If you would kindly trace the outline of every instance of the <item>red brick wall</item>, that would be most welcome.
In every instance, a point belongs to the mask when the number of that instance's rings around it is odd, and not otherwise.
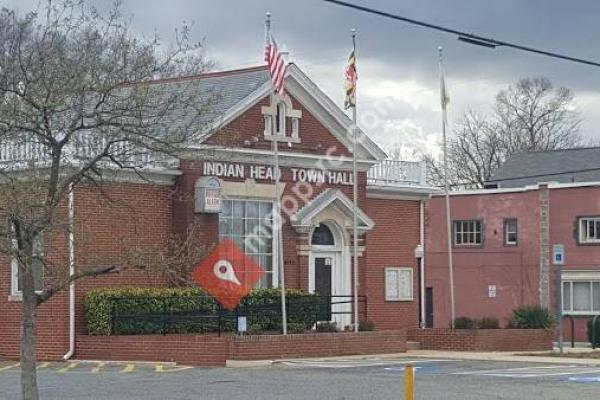
[[[408,340],[420,343],[421,349],[430,350],[473,351],[534,351],[553,350],[554,330],[518,329],[469,330],[454,330],[439,328],[433,329],[412,329],[408,331]]]
[[[226,360],[254,360],[288,358],[395,353],[406,351],[406,331],[378,331],[377,332],[304,334],[300,335],[264,335],[248,336],[172,335],[114,336],[80,336],[77,341],[77,359],[150,361],[173,361],[186,364],[207,365],[223,365]]]
[[[81,187],[76,190],[75,197],[76,245],[76,261],[78,268],[112,265],[119,265],[130,249],[134,248],[151,258],[164,244],[171,234],[172,188],[165,186],[156,186],[148,184],[115,184],[104,186],[102,196],[96,189]],[[58,359],[68,351],[68,292],[64,290],[38,309],[38,355],[40,359]],[[0,259],[0,308],[3,320],[0,326],[0,358],[16,358],[19,347],[21,302],[10,300],[10,261]],[[90,288],[110,286],[153,286],[162,284],[161,274],[141,269],[131,269],[121,273],[79,280],[76,284],[76,334],[85,334],[83,298]],[[54,260],[63,259],[66,252],[64,234],[62,238],[53,238],[47,246]],[[67,274],[66,264],[52,267]]]
[[[225,336],[220,337],[209,335],[146,335],[124,336],[92,336],[82,335],[78,336],[76,345],[77,349],[76,358],[81,359],[127,361],[153,361],[176,362],[187,364],[223,365],[229,353],[230,343],[229,337]]]
[[[419,242],[419,219],[420,205],[418,201],[408,201],[368,198],[366,212],[375,221],[375,228],[367,234],[366,247],[367,266],[365,283],[368,305],[368,319],[373,321],[377,329],[393,329],[418,327],[418,299],[419,293],[418,276],[414,254],[414,250]],[[413,269],[413,301],[407,302],[391,302],[385,300],[385,267],[409,267]]]
[[[214,145],[223,145],[233,147],[246,147],[256,149],[271,150],[271,141],[264,140],[264,120],[260,107],[269,105],[269,97],[267,96],[221,130],[218,135],[214,135],[205,142]],[[325,155],[323,154],[352,156],[342,143],[334,137],[305,107],[292,97],[292,104],[294,109],[302,110],[302,118],[300,118],[299,133],[300,143],[293,143],[291,148],[284,151],[292,151],[300,153],[316,154]],[[292,123],[288,120],[286,127],[290,129]],[[328,153],[328,149],[334,149],[335,151]],[[246,140],[249,144],[243,145]]]

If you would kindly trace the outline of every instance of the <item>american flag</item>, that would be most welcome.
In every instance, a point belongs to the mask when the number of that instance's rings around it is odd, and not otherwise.
[[[286,70],[286,65],[282,53],[278,49],[277,45],[273,37],[271,36],[265,47],[265,60],[269,68],[272,82],[276,92],[283,95],[284,89],[284,78]]]

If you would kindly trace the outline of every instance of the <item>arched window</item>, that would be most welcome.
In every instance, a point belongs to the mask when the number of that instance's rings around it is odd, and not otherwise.
[[[324,245],[331,246],[335,245],[334,237],[330,229],[324,224],[319,224],[314,230],[312,235],[311,244],[314,245]]]
[[[286,106],[284,102],[281,102],[277,104],[275,126],[276,134],[285,136],[286,134],[286,129],[285,125],[286,119]]]

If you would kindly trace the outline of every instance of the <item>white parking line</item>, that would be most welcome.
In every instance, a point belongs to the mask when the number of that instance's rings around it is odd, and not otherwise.
[[[596,367],[583,367],[579,365],[556,365],[552,366],[541,366],[514,368],[497,369],[491,370],[467,371],[453,373],[453,375],[471,375],[488,376],[512,378],[527,378],[552,377],[574,375],[587,375],[600,373],[600,369]]]

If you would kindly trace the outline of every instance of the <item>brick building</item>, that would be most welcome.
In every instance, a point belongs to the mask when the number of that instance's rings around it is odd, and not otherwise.
[[[277,268],[273,268],[272,211],[275,198],[281,196],[283,217],[283,257],[287,287],[319,292],[325,295],[346,296],[352,294],[352,158],[351,121],[296,65],[290,64],[286,78],[286,94],[271,96],[268,72],[265,66],[182,78],[196,85],[196,90],[216,93],[218,101],[208,107],[211,123],[201,141],[189,145],[186,155],[177,160],[150,162],[140,175],[119,170],[103,188],[77,187],[72,196],[75,223],[85,232],[75,242],[75,265],[92,266],[96,263],[109,263],[132,249],[151,256],[160,250],[173,234],[182,234],[195,224],[200,227],[198,241],[207,247],[228,236],[243,248],[246,239],[257,229],[260,244],[245,251],[268,271],[258,285],[262,287],[278,286]],[[360,131],[358,149],[359,294],[367,299],[360,317],[372,321],[377,329],[418,327],[419,323],[419,288],[415,249],[423,240],[423,209],[430,190],[426,185],[424,165],[420,163],[386,161],[384,152]],[[15,260],[0,259],[0,359],[18,355],[20,312],[19,280]],[[39,356],[44,359],[59,359],[69,350],[69,292],[63,292],[39,308]],[[162,275],[147,272],[141,268],[119,274],[81,280],[75,284],[75,336],[86,334],[83,299],[90,288],[126,286],[162,286],[167,284]],[[0,149],[0,162],[28,161],[38,154],[33,149]],[[272,139],[275,133],[286,136],[279,149],[281,186],[275,188],[272,161]],[[68,252],[65,239],[45,240],[44,250],[65,258]],[[352,323],[350,315],[331,316],[341,327]],[[176,87],[177,79],[155,83]]]
[[[514,307],[529,304],[541,304],[558,313],[557,281],[561,282],[563,314],[574,318],[575,324],[575,340],[587,341],[585,324],[592,316],[600,314],[600,234],[600,187],[598,182],[529,184],[521,186],[467,191],[452,193],[450,199],[456,310],[456,316],[481,317],[497,317],[504,326]],[[427,202],[426,221],[426,257],[427,262],[426,291],[429,326],[448,327],[450,321],[448,269],[445,228],[445,208],[443,196],[435,195]],[[563,329],[566,339],[572,338],[568,320]]]

